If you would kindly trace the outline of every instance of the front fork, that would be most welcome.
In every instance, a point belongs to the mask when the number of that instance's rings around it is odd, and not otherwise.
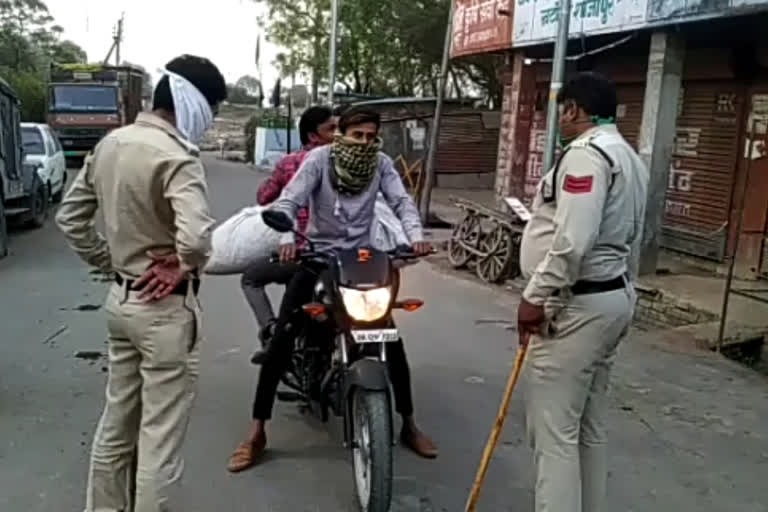
[[[354,447],[354,404],[355,394],[361,392],[385,392],[387,396],[387,401],[389,405],[390,415],[392,415],[392,395],[386,360],[386,351],[385,344],[381,344],[380,353],[382,359],[362,358],[347,366],[343,376],[342,397],[343,401],[344,445],[348,449]],[[394,429],[394,422],[390,422],[391,428]],[[391,434],[394,441],[394,430]]]

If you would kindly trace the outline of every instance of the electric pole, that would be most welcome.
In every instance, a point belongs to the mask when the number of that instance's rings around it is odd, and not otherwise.
[[[123,13],[118,21],[116,26],[113,30],[113,41],[108,53],[103,62],[104,65],[108,65],[110,59],[114,51],[116,55],[116,63],[119,67],[121,60],[121,44],[123,36],[123,27],[124,15]]]
[[[555,151],[557,142],[558,124],[558,111],[557,96],[563,84],[567,51],[571,8],[571,0],[560,0],[560,9],[558,23],[558,32],[555,44],[547,115],[546,134],[546,144],[544,158],[544,172],[548,171],[554,164]]]
[[[334,100],[334,89],[336,78],[337,38],[338,26],[338,18],[339,4],[340,0],[331,0],[331,28],[330,37],[329,74],[328,97],[328,104],[333,108]]]
[[[117,23],[117,27],[115,39],[115,45],[116,65],[119,66],[121,62],[121,44],[123,35],[123,31],[124,13]]]
[[[449,63],[453,31],[453,20],[455,0],[451,0],[445,34],[443,52],[434,114],[424,171],[425,178],[419,200],[420,215],[423,223],[427,224],[429,215],[432,191],[435,180],[435,164],[438,151],[440,126],[442,115]]]

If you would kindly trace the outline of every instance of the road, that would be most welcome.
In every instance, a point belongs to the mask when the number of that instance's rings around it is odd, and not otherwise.
[[[4,512],[58,512],[82,510],[88,449],[101,408],[106,369],[103,362],[75,358],[76,351],[104,351],[105,329],[100,309],[106,284],[87,270],[68,249],[51,223],[41,230],[16,232],[12,237],[12,256],[0,262],[0,510]],[[611,413],[612,447],[609,511],[646,511],[653,510],[755,512],[767,510],[768,496],[764,482],[768,461],[764,424],[768,391],[765,380],[725,360],[661,349],[634,337],[619,360]],[[291,404],[279,404],[270,433],[271,454],[261,466],[235,477],[224,470],[227,458],[247,429],[256,371],[247,361],[255,344],[256,327],[234,277],[207,278],[202,293],[206,330],[200,391],[185,449],[184,512],[346,512],[355,510],[349,456],[342,447],[339,429],[306,421]],[[407,271],[403,293],[424,297],[427,306],[420,312],[400,317],[412,366],[418,421],[441,446],[440,458],[428,462],[397,448],[394,512],[454,512],[462,509],[515,353],[515,339],[503,329],[473,325],[478,318],[510,318],[516,303],[514,295],[452,276],[425,262]],[[483,495],[481,511],[533,511],[531,458],[525,442],[521,398],[518,392]],[[221,220],[252,201],[262,176],[241,165],[207,160],[214,216]]]

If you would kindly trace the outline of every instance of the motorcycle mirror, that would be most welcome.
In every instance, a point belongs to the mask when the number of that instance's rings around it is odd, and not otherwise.
[[[285,233],[293,230],[293,223],[287,214],[283,212],[270,210],[262,211],[262,217],[266,225],[272,229],[280,233]]]

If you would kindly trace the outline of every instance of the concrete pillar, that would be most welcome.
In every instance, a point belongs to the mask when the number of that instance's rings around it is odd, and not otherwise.
[[[495,197],[497,205],[501,205],[504,198],[511,196],[523,199],[527,158],[528,154],[530,131],[533,118],[535,99],[535,72],[533,66],[525,64],[525,57],[522,51],[518,50],[511,55],[510,62],[504,72],[504,87],[499,140],[497,170],[495,181]]]
[[[661,31],[652,34],[650,48],[644,104],[639,141],[639,154],[650,170],[650,181],[648,191],[648,200],[641,246],[633,251],[632,270],[635,275],[653,274],[657,269],[669,171],[674,150],[676,128],[685,53],[685,42],[681,35],[672,31]]]

